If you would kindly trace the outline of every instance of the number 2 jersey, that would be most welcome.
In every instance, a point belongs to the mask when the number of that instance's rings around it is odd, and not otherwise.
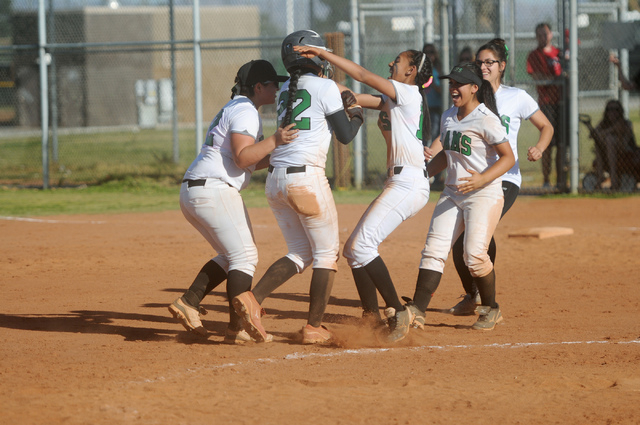
[[[205,141],[199,154],[189,167],[184,176],[185,179],[195,179],[218,178],[240,191],[248,185],[252,173],[255,169],[255,165],[242,169],[235,164],[232,151],[230,138],[234,132],[252,137],[256,142],[263,139],[262,121],[257,109],[248,97],[236,94],[220,111],[212,121],[207,131]]]
[[[446,185],[458,185],[460,177],[467,177],[471,175],[466,169],[472,169],[479,173],[483,173],[496,162],[496,153],[493,146],[499,144],[508,142],[506,132],[499,118],[482,103],[469,114],[461,120],[457,119],[458,108],[454,106],[442,114],[441,126],[441,140],[447,159],[447,172]],[[498,178],[486,185],[488,186],[496,182],[500,183],[502,179]]]
[[[326,117],[343,109],[342,100],[338,86],[332,80],[320,77],[311,73],[300,75],[297,86],[296,98],[293,103],[292,122],[296,122],[296,127],[299,131],[296,140],[290,144],[278,146],[271,154],[270,164],[275,167],[283,167],[307,165],[325,168],[326,159],[331,140],[332,129]],[[286,107],[289,97],[288,89],[291,79],[284,83],[278,96],[278,124],[280,125],[286,113]]]

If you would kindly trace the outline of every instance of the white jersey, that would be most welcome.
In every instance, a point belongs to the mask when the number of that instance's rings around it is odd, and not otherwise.
[[[332,80],[319,77],[310,73],[299,76],[295,102],[294,100],[292,118],[296,123],[296,127],[299,131],[295,143],[279,146],[271,153],[270,164],[275,167],[283,167],[307,165],[325,168],[326,159],[331,140],[331,128],[326,117],[344,108],[338,87]],[[286,113],[286,108],[290,80],[284,83],[278,96],[278,124],[282,122]]]
[[[502,176],[502,181],[508,181],[520,187],[522,179],[519,166],[517,143],[517,136],[523,120],[528,120],[533,114],[539,110],[538,103],[525,91],[521,89],[509,86],[501,85],[495,95],[498,111],[501,117],[502,124],[505,128],[509,142],[514,154],[516,160],[514,166]]]
[[[236,94],[220,111],[212,121],[207,131],[206,138],[200,153],[192,163],[185,174],[184,179],[195,179],[218,178],[240,191],[248,185],[252,173],[255,169],[255,165],[242,169],[235,164],[231,148],[231,134],[236,133],[250,136],[257,142],[263,139],[261,118],[256,108],[248,97]]]
[[[385,124],[385,112],[389,118],[388,126],[384,125],[380,128],[384,133],[390,129],[391,138],[385,137],[387,141],[387,168],[395,166],[412,166],[424,169],[425,165],[421,135],[422,113],[422,97],[416,85],[409,85],[391,80],[395,90],[395,102],[386,95],[382,95],[384,105],[381,111],[381,122]]]
[[[505,129],[501,124],[501,120],[482,103],[459,122],[457,115],[459,109],[455,106],[443,113],[441,124],[441,140],[447,159],[447,172],[446,185],[460,185],[459,178],[471,176],[467,169],[472,169],[482,174],[498,160],[493,145],[504,143],[508,141]],[[485,186],[495,183],[501,183],[501,179],[497,178]]]

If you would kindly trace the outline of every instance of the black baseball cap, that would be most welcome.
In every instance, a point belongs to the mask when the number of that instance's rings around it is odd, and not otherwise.
[[[439,79],[451,79],[461,84],[468,84],[472,83],[481,86],[483,79],[476,74],[468,68],[463,66],[457,65],[451,71],[448,75],[440,76]]]
[[[271,63],[265,60],[252,60],[241,67],[236,75],[240,80],[241,86],[252,86],[257,83],[272,82],[284,82],[288,80],[289,76],[279,76]]]

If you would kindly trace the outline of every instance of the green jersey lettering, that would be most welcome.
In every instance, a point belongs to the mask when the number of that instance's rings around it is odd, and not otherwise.
[[[291,121],[296,123],[295,128],[302,130],[310,130],[310,118],[308,117],[298,118],[301,114],[311,106],[311,96],[307,90],[302,89],[297,91],[293,103],[300,101],[292,110]],[[289,91],[281,92],[278,102],[278,116],[284,116],[282,112],[285,112],[289,97]],[[282,124],[281,120],[279,120],[278,125]]]
[[[205,145],[212,146],[213,144],[213,136],[211,133],[212,129],[216,127],[218,124],[223,114],[224,110],[223,108],[216,116],[209,127],[207,131],[207,135],[205,141]]]
[[[509,133],[510,117],[505,115],[502,115],[501,118],[501,124],[505,127],[507,135]]]

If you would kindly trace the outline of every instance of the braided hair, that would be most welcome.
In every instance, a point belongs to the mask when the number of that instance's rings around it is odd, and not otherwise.
[[[487,50],[492,52],[497,59],[501,62],[507,62],[509,54],[508,53],[508,48],[504,39],[500,38],[495,38],[483,45],[477,50],[476,57],[480,54],[481,51]],[[500,82],[502,82],[506,68],[500,72]]]
[[[498,111],[494,92],[490,82],[483,79],[483,75],[480,67],[476,63],[470,62],[457,65],[468,69],[477,75],[482,81],[477,93],[477,97],[480,103],[484,103],[487,108],[497,116],[500,118]]]
[[[415,66],[417,70],[415,81],[415,83],[418,87],[422,98],[422,140],[423,146],[429,146],[431,141],[431,122],[429,108],[427,100],[426,88],[431,83],[433,76],[432,64],[426,53],[416,50],[408,50],[407,53],[409,57],[411,66]]]
[[[295,100],[298,88],[298,81],[303,71],[307,71],[309,70],[301,67],[294,67],[289,70],[290,76],[287,101],[286,108],[286,112],[281,124],[281,127],[285,127],[291,123],[293,107],[293,104]]]

